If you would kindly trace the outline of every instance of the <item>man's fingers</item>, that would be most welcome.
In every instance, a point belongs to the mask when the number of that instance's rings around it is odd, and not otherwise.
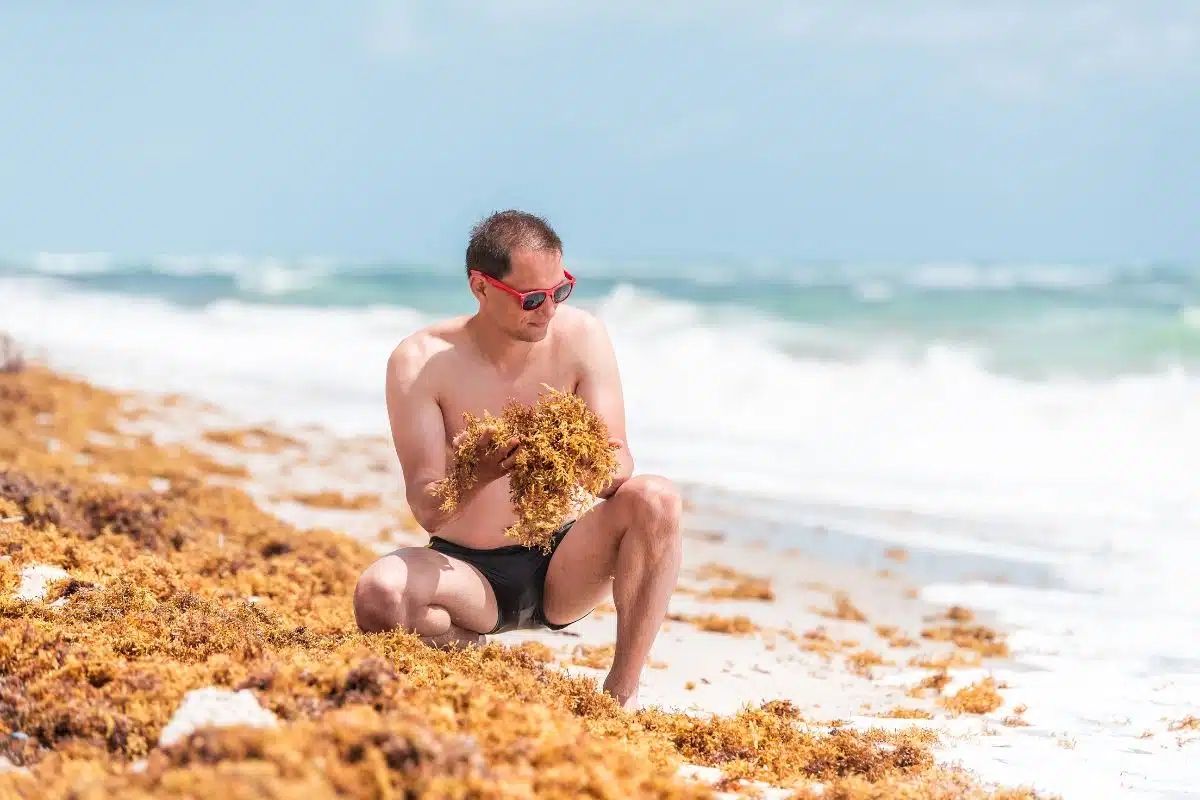
[[[515,462],[515,457],[521,441],[516,437],[512,437],[506,443],[505,454],[499,464],[500,469],[504,471],[510,470]]]

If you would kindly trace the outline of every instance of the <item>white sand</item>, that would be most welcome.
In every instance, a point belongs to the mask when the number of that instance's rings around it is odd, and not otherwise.
[[[706,632],[687,622],[666,622],[651,652],[651,667],[644,672],[640,697],[642,704],[695,712],[733,713],[745,704],[787,698],[811,715],[825,719],[847,718],[869,708],[880,712],[897,705],[919,707],[924,704],[905,696],[904,691],[850,673],[839,655],[828,661],[778,632],[790,629],[798,635],[823,625],[832,639],[856,641],[860,644],[845,651],[872,650],[901,664],[918,651],[891,652],[873,630],[872,624],[892,624],[906,630],[919,631],[921,613],[931,610],[905,595],[900,583],[884,584],[846,573],[834,578],[834,570],[793,555],[687,538],[681,584],[683,588],[725,585],[720,581],[700,581],[694,577],[699,566],[715,563],[769,580],[777,598],[770,602],[755,600],[706,600],[691,594],[675,593],[668,612],[690,616],[714,614],[724,617],[746,616],[765,631],[746,635]],[[615,614],[597,612],[563,632],[515,632],[498,638],[503,641],[538,640],[568,655],[576,646],[612,644],[615,640]],[[867,624],[823,617],[811,608],[833,609],[829,591],[812,588],[813,583],[835,579],[842,588],[858,582],[853,601],[868,616]],[[603,678],[605,671],[569,664],[565,668],[572,673]],[[895,669],[876,666],[877,675]]]

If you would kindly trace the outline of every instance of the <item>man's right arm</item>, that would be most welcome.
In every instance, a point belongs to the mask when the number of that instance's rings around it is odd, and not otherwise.
[[[460,512],[473,498],[474,490],[466,497],[460,498],[457,511],[448,514],[440,510],[440,501],[429,493],[429,486],[447,474],[447,453],[445,424],[426,366],[428,354],[420,340],[405,340],[394,350],[388,361],[386,383],[386,400],[393,443],[402,468],[407,502],[415,519],[427,533],[432,535]]]

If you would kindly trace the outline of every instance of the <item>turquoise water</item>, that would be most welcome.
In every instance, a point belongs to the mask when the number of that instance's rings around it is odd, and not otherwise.
[[[1181,370],[1188,374],[1200,374],[1200,269],[1184,265],[929,265],[882,267],[855,265],[651,264],[647,265],[572,265],[579,282],[573,302],[592,305],[626,287],[678,312],[684,307],[697,324],[757,325],[782,352],[809,359],[858,360],[881,356],[920,359],[935,345],[967,353],[979,367],[995,373],[1035,379],[1056,376],[1099,377]],[[403,307],[429,314],[469,313],[475,306],[458,265],[340,264],[232,258],[157,259],[144,262],[45,256],[0,263],[0,276],[52,277],[66,289],[160,299],[182,307],[203,307],[226,300],[258,305],[334,309]]]

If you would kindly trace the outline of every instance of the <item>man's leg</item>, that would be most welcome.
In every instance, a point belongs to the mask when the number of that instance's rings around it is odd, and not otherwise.
[[[380,632],[399,628],[414,632],[429,644],[438,647],[484,643],[484,634],[495,626],[497,619],[497,602],[491,586],[478,570],[466,563],[425,547],[408,547],[399,549],[381,558],[368,567],[359,578],[354,595],[355,616],[360,629],[365,632]]]
[[[553,624],[564,624],[583,617],[612,592],[617,611],[617,639],[613,664],[603,686],[626,708],[636,706],[640,675],[661,625],[677,581],[682,558],[681,518],[682,504],[678,493],[667,479],[656,476],[635,476],[624,483],[613,496],[583,515],[571,528],[552,557],[546,577],[544,604],[545,619]]]

